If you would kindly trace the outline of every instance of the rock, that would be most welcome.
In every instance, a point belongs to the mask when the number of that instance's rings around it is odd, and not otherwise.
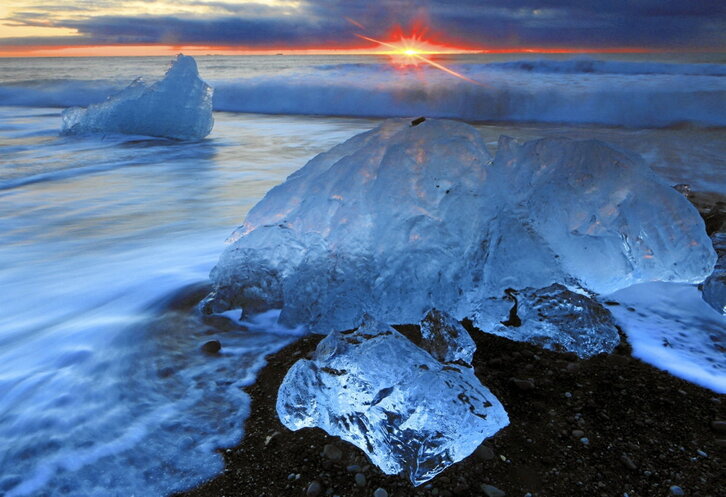
[[[322,488],[321,484],[317,481],[312,481],[307,488],[306,492],[306,496],[309,497],[317,497],[322,492]]]
[[[323,456],[332,461],[339,461],[342,457],[342,451],[336,446],[332,444],[325,444],[323,451]]]
[[[355,478],[355,482],[357,486],[362,488],[366,486],[366,478],[364,474],[359,472],[360,473],[356,473]]]
[[[217,354],[221,349],[221,343],[217,340],[212,340],[203,344],[201,347],[202,352],[212,355]]]
[[[379,487],[379,488],[376,489],[373,494],[373,497],[388,497],[388,492],[384,489]]]
[[[528,379],[524,380],[515,378],[511,378],[510,380],[518,390],[525,391],[533,390],[536,387],[533,381]]]
[[[726,421],[718,420],[713,420],[711,424],[712,429],[718,433],[721,433],[726,434]]]
[[[669,488],[669,495],[674,496],[683,496],[686,494],[685,493],[682,488],[676,485],[674,485]]]
[[[280,436],[280,432],[276,431],[270,435],[266,437],[265,442],[265,448],[269,445],[278,441],[278,437]]]
[[[361,466],[356,464],[354,464],[346,467],[346,471],[354,473],[361,472]]]
[[[486,461],[494,459],[495,455],[492,449],[487,446],[482,444],[475,451],[476,456],[481,459]]]
[[[584,437],[585,434],[584,431],[580,430],[574,430],[571,432],[573,437],[578,438],[578,439]]]
[[[625,467],[630,470],[633,471],[637,470],[637,466],[636,465],[628,455],[624,454],[623,454],[620,459],[620,460]]]
[[[505,497],[506,493],[498,488],[488,484],[482,484],[481,489],[487,497]]]

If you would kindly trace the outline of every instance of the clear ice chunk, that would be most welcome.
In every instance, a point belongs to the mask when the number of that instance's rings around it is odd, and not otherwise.
[[[719,257],[713,273],[705,280],[703,287],[703,297],[706,302],[717,311],[726,317],[726,232],[717,232],[712,235],[713,245]]]
[[[194,57],[179,54],[162,80],[147,86],[140,77],[119,93],[110,97],[104,102],[91,105],[87,108],[71,107],[62,112],[62,134],[75,134],[115,133],[163,137],[180,140],[197,140],[206,137],[211,131],[213,126],[212,105],[213,89],[200,78]]]
[[[579,293],[574,292],[559,284],[554,284],[541,289],[528,288],[517,291],[508,288],[503,297],[486,299],[477,310],[477,324],[485,331],[514,340],[532,343],[549,350],[573,352],[584,359],[603,352],[611,353],[620,341],[619,334],[614,318],[608,309],[595,300]]]
[[[476,350],[476,346],[470,335],[456,319],[445,313],[432,308],[420,324],[422,339],[421,347],[427,351],[438,361],[444,363],[457,363],[472,364],[474,354]]]
[[[365,312],[391,323],[416,323],[433,307],[460,319],[469,317],[482,329],[493,319],[481,311],[490,298],[501,298],[505,289],[541,289],[557,283],[580,293],[607,293],[644,281],[702,282],[712,271],[716,257],[701,218],[689,201],[654,174],[636,157],[595,140],[544,139],[520,144],[503,136],[493,161],[478,130],[464,123],[430,119],[412,127],[407,120],[392,119],[323,153],[267,193],[230,239],[231,243],[212,274],[216,298],[234,307],[262,309],[282,306],[281,322],[288,327],[303,325],[319,333],[355,328]],[[581,342],[564,333],[561,337],[566,350]],[[522,338],[525,327],[507,334],[514,339]],[[279,239],[285,248],[270,246],[267,239]],[[597,353],[590,349],[575,352],[583,356]],[[581,332],[599,334],[600,326]],[[562,296],[552,296],[555,308]],[[559,338],[551,336],[553,347]]]
[[[470,367],[441,363],[388,325],[366,318],[364,324],[354,331],[332,333],[320,342],[311,360],[303,359],[295,363],[284,378],[277,396],[277,412],[282,424],[292,430],[310,427],[318,427],[359,447],[386,474],[405,473],[414,485],[419,485],[431,479],[446,468],[471,454],[484,440],[509,424],[507,413],[496,397],[480,383]]]

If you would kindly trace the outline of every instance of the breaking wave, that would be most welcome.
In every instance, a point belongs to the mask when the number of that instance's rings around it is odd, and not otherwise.
[[[726,93],[726,64],[679,64],[606,61],[590,59],[563,60],[525,60],[484,64],[464,64],[453,68],[481,84],[472,84],[431,68],[400,70],[383,64],[345,64],[317,66],[282,76],[273,74],[237,79],[209,80],[215,88],[214,110],[228,112],[385,117],[421,115],[461,119],[469,121],[561,123],[635,127],[666,127],[684,124],[713,127],[726,126],[726,114],[722,111]],[[0,105],[16,106],[55,107],[82,106],[101,101],[126,85],[117,81],[45,80],[0,85]]]

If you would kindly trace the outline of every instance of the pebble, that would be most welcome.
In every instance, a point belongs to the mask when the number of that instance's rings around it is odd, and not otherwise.
[[[203,344],[201,347],[202,352],[209,354],[217,354],[221,349],[221,343],[217,340],[212,340]]]
[[[698,455],[705,458],[708,457],[708,454],[702,450],[701,451],[700,449],[696,451]]]
[[[676,485],[674,485],[669,488],[670,495],[673,496],[684,496],[685,494],[682,488]]]
[[[584,437],[585,434],[584,431],[580,430],[574,430],[571,432],[573,437],[578,438],[578,439]]]
[[[357,473],[362,471],[361,467],[359,465],[355,464],[345,467],[348,472]]]
[[[506,493],[498,488],[488,484],[482,484],[481,489],[487,497],[505,497]]]
[[[492,449],[485,445],[480,445],[475,451],[476,456],[481,459],[487,461],[485,460],[490,460],[494,459],[495,455]]]
[[[726,421],[719,420],[716,420],[712,421],[711,426],[716,432],[721,433],[726,433]]]
[[[321,493],[322,489],[321,485],[318,481],[314,481],[309,484],[309,485],[306,491],[306,496],[309,497],[316,497]]]
[[[583,438],[580,438],[580,442],[585,445],[589,445],[589,439],[585,437],[581,437]]]
[[[388,497],[388,492],[384,489],[379,487],[379,488],[376,489],[373,494],[373,497]]]
[[[514,378],[509,379],[518,389],[522,391],[527,391],[532,390],[536,387],[532,380],[525,380]]]
[[[323,449],[323,456],[332,461],[339,461],[342,457],[342,452],[339,448],[332,444],[326,444]]]
[[[633,471],[637,469],[637,467],[630,457],[625,454],[623,454],[620,459],[624,466],[628,469]]]
[[[365,487],[366,483],[366,478],[364,474],[359,472],[355,474],[355,481],[357,486],[363,488],[361,487]]]

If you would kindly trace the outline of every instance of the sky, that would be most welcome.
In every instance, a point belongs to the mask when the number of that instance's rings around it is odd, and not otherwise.
[[[406,35],[416,34],[437,45],[457,49],[484,50],[563,50],[567,51],[632,50],[677,50],[726,51],[726,0],[306,0],[150,0],[146,1],[94,0],[58,1],[42,0],[2,0],[0,7],[0,56],[63,55],[165,55],[183,50],[189,53],[207,53],[371,51],[376,45],[355,35],[361,34],[374,39],[393,40],[402,33]]]

